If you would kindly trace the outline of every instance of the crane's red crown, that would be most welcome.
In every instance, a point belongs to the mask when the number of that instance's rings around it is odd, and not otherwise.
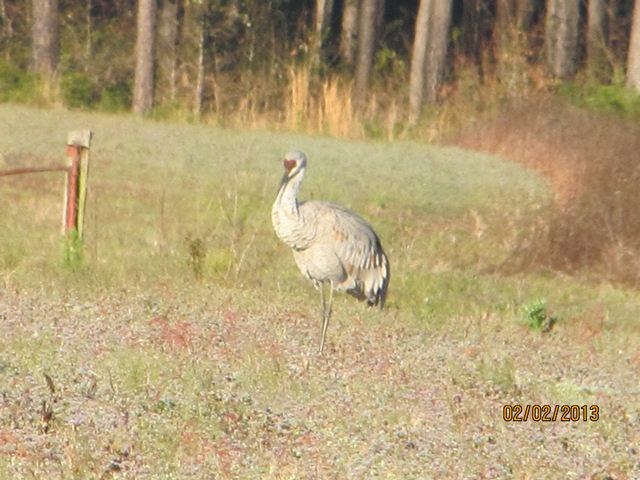
[[[295,168],[297,163],[296,160],[292,160],[286,159],[284,161],[284,165],[285,169],[287,172],[291,172],[292,169]]]

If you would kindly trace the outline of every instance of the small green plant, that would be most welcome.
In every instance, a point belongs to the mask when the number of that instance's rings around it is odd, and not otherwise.
[[[526,322],[530,329],[545,333],[550,331],[558,320],[556,316],[551,315],[548,311],[547,303],[546,299],[538,299],[523,306]]]
[[[204,241],[198,237],[193,237],[190,233],[186,235],[185,241],[188,252],[188,262],[194,275],[197,280],[201,280],[203,276],[203,271],[206,254],[206,249]]]
[[[83,242],[78,233],[75,229],[67,234],[64,239],[62,257],[62,263],[63,267],[72,271],[77,271],[83,266]]]

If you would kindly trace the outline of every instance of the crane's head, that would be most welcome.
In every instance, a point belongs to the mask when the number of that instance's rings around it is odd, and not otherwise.
[[[306,168],[307,158],[304,152],[298,150],[294,150],[287,153],[284,158],[284,166],[285,172],[282,180],[282,184],[286,183],[290,179],[295,176]]]

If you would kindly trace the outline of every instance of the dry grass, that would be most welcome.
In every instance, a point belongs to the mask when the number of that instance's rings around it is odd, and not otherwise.
[[[307,67],[290,68],[288,82],[284,96],[285,100],[284,119],[281,124],[278,120],[274,120],[275,128],[283,126],[290,131],[303,131],[307,133],[326,134],[335,137],[352,139],[381,138],[389,141],[406,136],[403,129],[404,113],[400,105],[402,96],[397,92],[385,92],[383,88],[373,88],[366,106],[361,112],[357,112],[353,104],[353,80],[336,75],[324,78],[314,77]]]
[[[309,118],[310,102],[311,101],[309,93],[310,85],[310,77],[308,69],[291,69],[290,72],[289,94],[287,100],[285,115],[285,120],[287,127],[294,131],[302,126],[305,121]]]
[[[290,73],[290,80],[287,88],[285,116],[285,124],[288,129],[293,131],[300,130],[310,133],[324,133],[333,136],[349,138],[364,138],[364,133],[361,123],[355,114],[352,103],[352,88],[350,82],[344,81],[337,77],[330,77],[324,80],[314,79],[307,68],[291,68]]]
[[[324,131],[332,136],[343,137],[349,137],[354,135],[354,127],[357,123],[355,117],[352,102],[352,90],[350,86],[345,86],[336,78],[330,79],[323,83],[322,88],[321,106],[318,110],[317,119],[318,124],[317,127],[319,131]]]
[[[281,131],[294,131],[335,136],[352,139],[405,139],[432,142],[467,124],[469,120],[484,112],[498,108],[506,101],[549,90],[554,86],[554,81],[547,77],[543,67],[529,64],[526,59],[533,54],[523,34],[513,30],[502,47],[494,45],[484,51],[479,66],[475,61],[463,56],[455,57],[452,78],[440,87],[438,103],[424,105],[422,114],[416,123],[408,122],[408,92],[406,80],[408,65],[394,57],[378,64],[368,90],[366,103],[358,110],[353,106],[354,88],[352,75],[346,72],[321,73],[306,63],[291,61],[274,70],[270,69],[242,74],[223,72],[217,77],[211,90],[215,92],[214,106],[197,120],[220,123],[240,128],[269,128]],[[157,118],[193,119],[191,114],[180,110],[178,103],[156,109]]]
[[[610,278],[638,285],[640,281],[640,199],[640,164],[637,159],[640,148],[640,128],[617,118],[584,111],[548,100],[544,100],[534,105],[530,103],[510,109],[490,120],[476,123],[453,141],[460,146],[495,153],[541,172],[551,180],[555,193],[553,209],[538,237],[523,247],[520,253],[521,264],[528,267],[544,265],[555,269],[572,270],[583,268],[595,268],[597,272]]]

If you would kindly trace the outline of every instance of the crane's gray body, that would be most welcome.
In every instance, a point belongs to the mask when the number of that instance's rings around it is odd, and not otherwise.
[[[390,275],[389,263],[377,235],[366,221],[348,209],[332,203],[319,201],[298,202],[297,195],[306,167],[306,156],[301,152],[290,152],[285,158],[285,166],[292,165],[286,172],[272,210],[272,220],[274,229],[278,237],[293,250],[294,259],[301,272],[319,288],[322,283],[330,282],[332,289],[348,292],[371,305],[384,306]]]

